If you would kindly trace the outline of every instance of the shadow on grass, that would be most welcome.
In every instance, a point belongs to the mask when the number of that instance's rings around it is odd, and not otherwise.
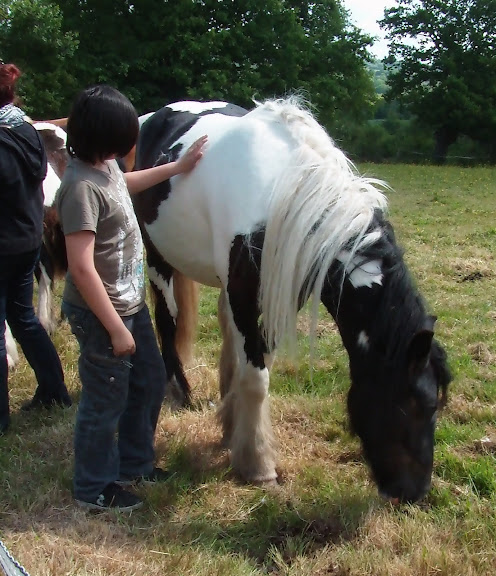
[[[175,474],[164,484],[138,489],[147,505],[131,515],[115,513],[98,514],[83,512],[74,506],[71,493],[73,424],[75,412],[75,405],[70,410],[55,410],[49,413],[51,421],[49,426],[44,412],[23,416],[27,434],[19,433],[0,443],[0,460],[4,460],[0,474],[0,514],[3,530],[47,541],[65,540],[70,548],[95,547],[95,535],[112,527],[113,549],[109,554],[136,546],[147,550],[164,549],[169,554],[188,548],[199,553],[241,557],[265,573],[275,570],[275,554],[289,566],[297,557],[310,556],[329,545],[357,539],[362,517],[378,502],[369,496],[371,492],[355,486],[334,487],[324,474],[319,482],[307,486],[304,476],[300,477],[290,489],[283,487],[267,490],[238,481],[229,466],[228,455],[218,441],[190,438],[167,441],[166,465]],[[352,461],[359,458],[356,453],[346,456]]]

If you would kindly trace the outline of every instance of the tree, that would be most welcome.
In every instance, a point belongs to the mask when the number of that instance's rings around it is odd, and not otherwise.
[[[75,32],[62,32],[62,15],[58,7],[44,0],[9,0],[0,4],[0,55],[4,61],[14,62],[24,73],[19,82],[19,93],[23,100],[23,106],[26,112],[38,118],[47,118],[59,115],[61,109],[65,108],[74,95],[75,81],[66,65],[67,60],[73,55],[77,47],[77,36]]]
[[[32,86],[26,85],[26,100],[44,115],[58,103],[58,113],[66,115],[74,93],[87,85],[100,82],[111,84],[127,94],[140,113],[156,110],[168,102],[184,99],[223,99],[251,108],[254,99],[280,96],[297,91],[303,92],[317,109],[320,121],[335,133],[347,121],[363,117],[374,98],[373,84],[365,67],[371,39],[351,24],[340,0],[321,0],[314,2],[299,0],[139,0],[7,0],[6,16],[8,24],[0,25],[0,47],[8,45],[9,57],[29,69]]]
[[[385,15],[380,24],[387,32],[387,38],[391,41],[389,55],[385,61],[390,68],[388,99],[396,98],[410,109],[417,117],[419,121],[433,128],[436,143],[433,157],[438,162],[444,162],[449,147],[463,134],[486,145],[493,161],[496,160],[495,138],[496,128],[496,0],[396,0],[398,6],[385,10]]]
[[[113,84],[129,96],[140,112],[154,110],[168,102],[188,98],[229,100],[243,106],[252,107],[254,98],[278,96],[301,89],[319,111],[321,120],[329,126],[344,114],[357,118],[373,98],[373,87],[364,65],[371,39],[349,24],[347,14],[338,0],[322,0],[315,2],[296,0],[143,0],[133,3],[126,0],[52,0],[57,2],[64,14],[64,29],[77,31],[80,45],[71,67],[82,83],[101,81]]]
[[[297,64],[300,70],[298,78],[301,87],[311,96],[311,101],[317,106],[320,121],[332,130],[335,137],[341,138],[347,133],[349,124],[364,119],[371,110],[376,97],[372,79],[366,67],[371,58],[367,50],[373,39],[351,24],[349,18],[349,13],[345,10],[342,2],[334,0],[322,0],[318,2],[310,2],[303,0],[294,0],[284,2],[296,11],[298,24],[304,35],[299,48]]]

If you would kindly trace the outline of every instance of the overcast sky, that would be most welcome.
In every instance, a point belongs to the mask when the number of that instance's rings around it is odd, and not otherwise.
[[[378,58],[384,58],[387,54],[387,45],[383,38],[383,34],[378,25],[377,20],[382,19],[384,14],[384,9],[396,6],[395,0],[343,0],[344,7],[350,12],[352,22],[358,27],[370,35],[379,37],[371,48],[371,52]]]

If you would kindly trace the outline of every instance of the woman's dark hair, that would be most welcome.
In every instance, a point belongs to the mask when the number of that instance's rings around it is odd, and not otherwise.
[[[112,87],[105,85],[96,85],[82,91],[76,98],[68,118],[67,129],[67,149],[70,155],[92,164],[101,162],[115,154],[119,157],[125,156],[135,144],[138,136],[139,128],[138,116],[134,107],[127,97]]]
[[[18,79],[21,75],[21,71],[13,64],[2,64],[0,66],[0,107],[1,107],[14,102],[16,98],[15,89],[15,85]]]

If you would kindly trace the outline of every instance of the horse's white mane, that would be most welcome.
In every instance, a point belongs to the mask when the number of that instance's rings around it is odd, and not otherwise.
[[[379,180],[361,177],[353,165],[296,96],[287,99],[271,100],[259,105],[251,114],[286,125],[290,136],[295,143],[285,171],[274,185],[267,221],[262,255],[259,303],[262,314],[265,338],[270,346],[279,344],[283,335],[288,335],[292,345],[296,342],[296,320],[301,294],[304,302],[312,294],[314,298],[312,314],[315,325],[322,288],[329,268],[346,245],[349,262],[358,251],[376,242],[381,232],[366,233],[376,209],[387,210],[387,199],[379,189],[388,187]]]

